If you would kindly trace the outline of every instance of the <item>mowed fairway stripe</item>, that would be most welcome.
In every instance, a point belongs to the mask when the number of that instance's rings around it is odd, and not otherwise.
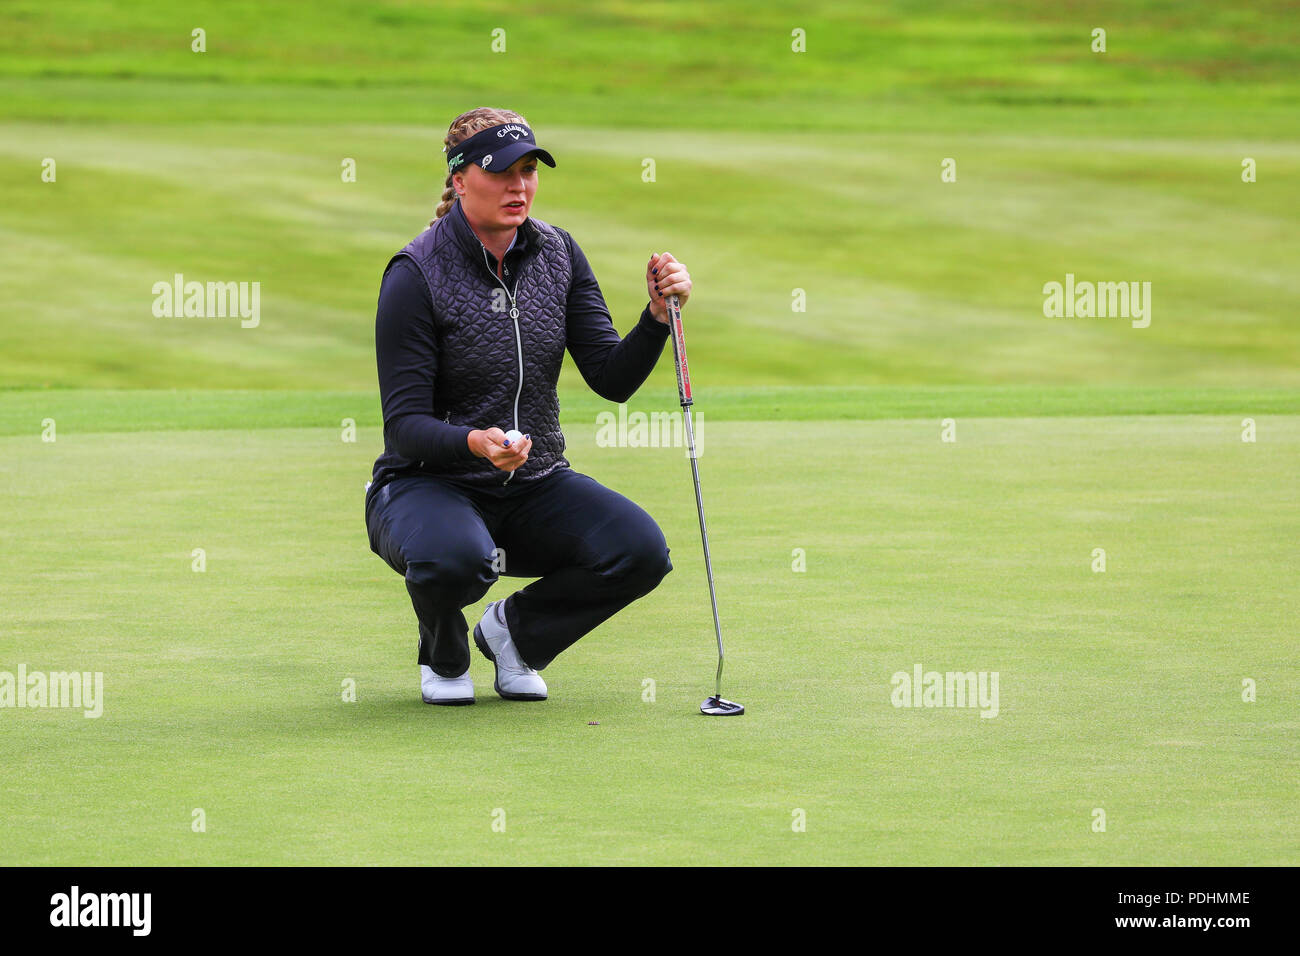
[[[1238,181],[1239,146],[1201,138],[1151,137],[1122,115],[1063,156],[1062,142],[993,134],[835,133],[810,150],[807,132],[626,130],[564,126],[545,137],[564,159],[563,168],[543,172],[532,215],[570,230],[591,260],[619,330],[630,330],[646,300],[642,272],[648,249],[669,250],[689,266],[696,289],[685,313],[693,357],[717,384],[1028,383],[1296,386],[1300,344],[1293,321],[1300,299],[1286,278],[1300,248],[1285,212],[1296,205],[1297,150],[1287,142],[1255,151],[1272,172],[1268,191]],[[372,385],[374,308],[383,267],[394,252],[425,228],[441,188],[436,137],[419,127],[194,123],[178,127],[107,123],[87,129],[10,120],[0,130],[0,250],[13,266],[0,281],[14,314],[40,320],[0,322],[0,380],[12,386],[160,386],[362,388]],[[152,286],[179,273],[195,282],[260,282],[262,324],[251,330],[225,318],[154,318]],[[1151,283],[1150,326],[1134,330],[1128,317],[1045,318],[1043,286],[1070,273],[1081,281]],[[788,158],[807,153],[818,175],[791,200]],[[34,182],[32,156],[59,159],[57,182]],[[956,183],[939,181],[938,160],[953,153],[961,159]],[[639,163],[655,157],[656,180],[641,182]],[[357,162],[357,182],[340,179],[343,157]],[[68,262],[76,262],[77,281],[65,279]]]

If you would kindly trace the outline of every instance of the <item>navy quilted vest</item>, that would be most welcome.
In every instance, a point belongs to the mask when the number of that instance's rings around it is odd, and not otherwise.
[[[556,388],[566,346],[566,306],[573,265],[564,238],[548,223],[529,217],[519,228],[526,247],[514,273],[497,278],[486,251],[468,223],[459,202],[397,254],[411,257],[424,275],[431,291],[438,351],[433,414],[449,423],[479,429],[498,427],[504,431],[513,428],[530,435],[533,443],[527,462],[513,473],[503,472],[485,458],[455,462],[439,468],[419,466],[419,470],[475,486],[513,486],[538,480],[558,469],[570,467],[559,422],[559,404]]]

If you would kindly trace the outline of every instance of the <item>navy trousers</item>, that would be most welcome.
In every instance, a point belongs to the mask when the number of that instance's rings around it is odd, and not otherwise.
[[[572,468],[561,468],[515,496],[496,497],[430,475],[393,479],[367,500],[366,521],[371,549],[404,578],[419,624],[419,661],[446,678],[462,675],[469,665],[468,623],[461,609],[480,601],[500,575],[539,578],[506,599],[504,616],[522,660],[538,671],[546,667],[558,654],[627,605],[653,590],[672,568],[665,536],[653,518],[636,503]]]

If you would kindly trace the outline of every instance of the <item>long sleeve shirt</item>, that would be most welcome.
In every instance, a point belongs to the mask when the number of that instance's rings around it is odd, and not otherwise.
[[[437,463],[474,459],[467,440],[472,427],[451,424],[433,415],[435,378],[438,356],[431,293],[418,267],[404,255],[393,262],[382,280],[376,318],[376,354],[386,441],[389,452],[436,469]],[[628,336],[620,338],[588,260],[572,237],[562,230],[574,266],[566,303],[566,348],[590,388],[611,402],[626,402],[644,382],[658,361],[671,330],[652,316],[648,303]],[[517,255],[514,241],[502,264],[491,258],[494,271],[501,265],[508,275]],[[376,481],[380,478],[384,458],[376,466]]]

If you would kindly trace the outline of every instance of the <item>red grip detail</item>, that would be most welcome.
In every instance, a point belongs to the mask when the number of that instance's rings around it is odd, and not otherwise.
[[[684,402],[693,401],[685,346],[684,331],[679,310],[673,310],[672,319],[678,345],[676,358],[678,369],[679,397]]]

